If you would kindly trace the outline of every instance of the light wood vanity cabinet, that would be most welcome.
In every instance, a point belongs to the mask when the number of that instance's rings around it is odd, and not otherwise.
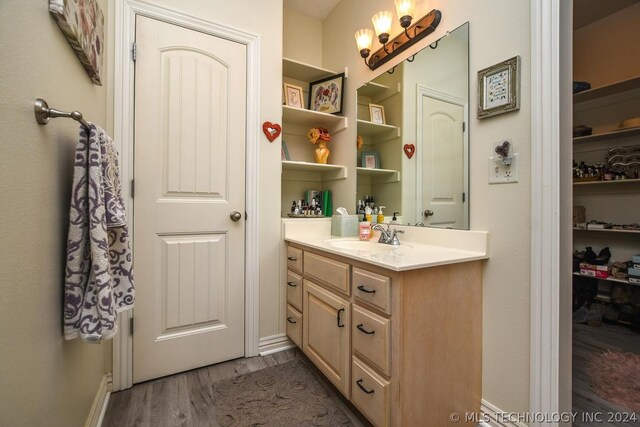
[[[295,290],[287,291],[287,317],[295,319],[296,314],[301,315],[303,339],[299,339],[300,328],[287,322],[287,334],[347,398],[376,426],[410,426],[415,425],[442,426],[450,424],[450,414],[456,411],[462,418],[458,425],[474,425],[463,421],[465,412],[479,412],[481,395],[482,261],[476,261],[398,272],[290,243],[287,254],[303,260],[299,265],[289,264],[288,279],[302,280],[302,313],[295,309],[297,298]]]

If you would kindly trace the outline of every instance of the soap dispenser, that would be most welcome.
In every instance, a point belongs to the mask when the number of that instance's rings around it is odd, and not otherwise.
[[[386,208],[386,206],[380,206],[378,212],[377,219],[377,223],[381,224],[385,223],[384,222],[383,208]]]

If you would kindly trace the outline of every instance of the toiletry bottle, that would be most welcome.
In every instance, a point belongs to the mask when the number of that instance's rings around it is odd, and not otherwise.
[[[397,214],[400,212],[393,212],[393,216],[391,221],[390,224],[396,224],[398,223],[396,215]]]
[[[370,223],[372,219],[372,211],[371,207],[367,206],[365,209],[365,215],[366,221]]]
[[[381,224],[385,223],[384,222],[383,208],[387,208],[384,206],[380,206],[378,212],[377,219],[377,223]]]
[[[359,223],[359,239],[363,241],[369,240],[371,237],[371,223],[368,221],[364,221]]]

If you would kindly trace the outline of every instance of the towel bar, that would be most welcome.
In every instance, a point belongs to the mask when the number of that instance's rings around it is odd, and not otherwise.
[[[50,118],[56,118],[60,117],[67,118],[71,118],[76,121],[77,121],[87,128],[89,127],[89,123],[84,119],[82,113],[76,111],[70,112],[66,112],[50,108],[45,100],[39,98],[36,99],[34,108],[35,110],[35,115],[37,123],[41,125],[46,125],[49,121]]]

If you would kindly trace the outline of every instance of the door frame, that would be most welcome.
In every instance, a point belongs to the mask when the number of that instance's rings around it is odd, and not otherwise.
[[[129,183],[133,179],[134,155],[133,135],[134,131],[134,63],[131,52],[135,37],[135,16],[140,15],[245,45],[247,52],[246,145],[246,176],[245,207],[248,219],[245,225],[245,242],[252,242],[251,246],[245,244],[245,357],[257,356],[259,341],[259,225],[258,205],[259,186],[260,74],[260,37],[254,34],[202,19],[170,9],[145,3],[138,0],[117,0],[115,6],[114,126],[114,137],[121,142],[121,170],[122,182]],[[113,339],[113,392],[133,386],[133,343],[130,319],[134,316],[131,310],[120,314],[118,321],[119,334]],[[124,185],[122,191],[128,214],[131,235],[133,236],[133,201],[130,185]]]
[[[422,112],[423,114],[422,101],[422,97],[428,97],[463,107],[463,120],[465,124],[463,132],[463,189],[465,196],[463,218],[463,229],[469,229],[469,208],[470,206],[469,199],[469,121],[468,100],[435,90],[424,85],[417,84],[416,113],[417,120],[416,127],[416,141],[423,141]],[[421,147],[417,152],[416,173],[416,194],[422,195],[423,185],[423,177],[422,168],[424,151]],[[422,207],[416,206],[416,219],[422,219],[423,215],[422,208],[424,208],[424,203]]]
[[[531,0],[531,282],[530,347],[530,397],[529,412],[549,414],[572,411],[571,390],[571,354],[571,258],[572,238],[571,223],[572,189],[571,178],[572,150],[571,138],[572,106],[571,84],[572,78],[572,2],[560,0]],[[544,426],[558,426],[558,423],[551,423]],[[539,422],[530,426],[541,426]]]

